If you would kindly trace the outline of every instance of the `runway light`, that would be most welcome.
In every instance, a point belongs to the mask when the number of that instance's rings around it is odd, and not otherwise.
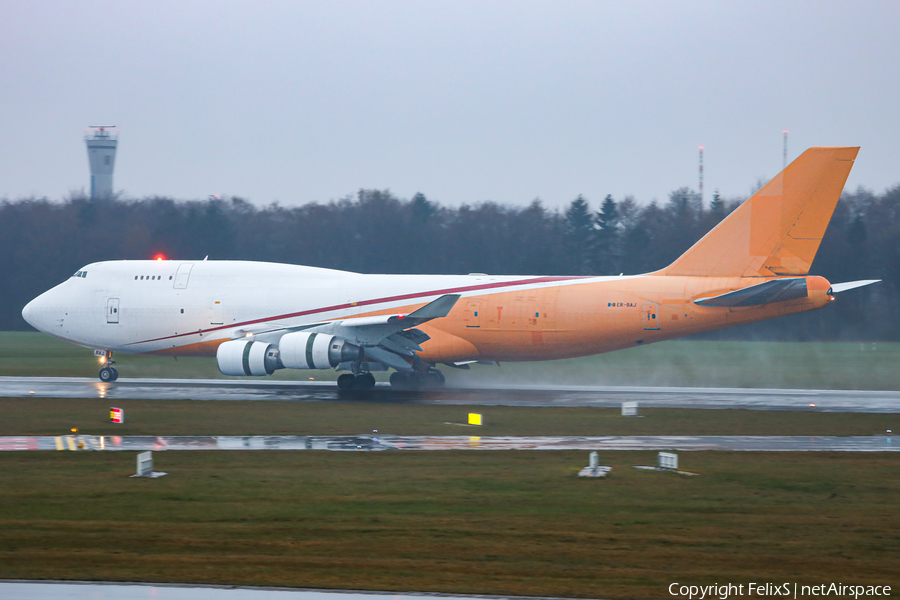
[[[309,380],[314,380],[314,377],[309,377]]]
[[[76,428],[71,428],[70,432],[71,431],[73,433],[77,433],[78,429]]]
[[[816,405],[814,403],[810,403],[809,407],[810,406],[811,407],[815,407]]]

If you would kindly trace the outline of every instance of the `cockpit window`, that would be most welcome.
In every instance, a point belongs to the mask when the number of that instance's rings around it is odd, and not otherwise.
[[[71,277],[86,278],[87,274],[87,271],[82,270],[77,272]]]

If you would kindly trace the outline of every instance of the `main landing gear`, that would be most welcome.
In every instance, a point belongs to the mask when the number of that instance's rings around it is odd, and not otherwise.
[[[411,390],[420,389],[430,387],[440,387],[444,385],[445,381],[445,376],[438,370],[432,368],[425,372],[420,372],[406,373],[398,371],[391,374],[390,379],[390,383],[393,388]]]
[[[370,373],[364,372],[357,375],[346,373],[339,376],[337,380],[337,384],[340,390],[368,390],[374,388],[376,382],[375,377]]]
[[[113,382],[117,380],[119,376],[117,369],[113,366],[115,363],[112,357],[112,352],[109,352],[99,371],[98,376],[101,382]]]

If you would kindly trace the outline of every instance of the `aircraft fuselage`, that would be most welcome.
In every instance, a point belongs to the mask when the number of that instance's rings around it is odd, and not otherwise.
[[[28,322],[45,333],[87,347],[127,353],[151,353],[178,356],[215,356],[218,344],[268,326],[287,328],[365,316],[409,313],[447,293],[461,296],[449,314],[418,327],[432,338],[421,345],[420,359],[432,363],[478,360],[505,361],[547,360],[596,354],[679,337],[728,326],[820,308],[829,302],[829,283],[821,277],[806,276],[806,297],[754,306],[714,307],[696,305],[695,300],[745,288],[774,278],[752,277],[703,277],[647,275],[608,277],[563,277],[468,275],[368,275],[296,265],[239,261],[112,261],[90,264],[74,276],[30,302],[22,312]]]

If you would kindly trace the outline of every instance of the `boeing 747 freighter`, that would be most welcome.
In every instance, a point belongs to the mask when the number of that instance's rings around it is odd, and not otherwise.
[[[99,379],[113,382],[118,376],[112,358],[115,353],[150,353],[159,355],[216,357],[221,373],[234,376],[266,376],[281,368],[347,370],[337,381],[341,389],[365,389],[376,385],[372,372],[393,369],[390,384],[405,387],[444,383],[438,365],[462,368],[479,361],[536,361],[592,355],[667,340],[709,330],[822,308],[839,292],[875,282],[870,280],[838,284],[807,274],[859,149],[854,147],[810,148],[668,267],[648,274],[588,277],[459,275],[371,275],[304,266],[242,261],[175,260],[98,262],[85,266],[67,280],[31,301],[21,312],[26,321],[42,332],[95,350],[103,359]]]

